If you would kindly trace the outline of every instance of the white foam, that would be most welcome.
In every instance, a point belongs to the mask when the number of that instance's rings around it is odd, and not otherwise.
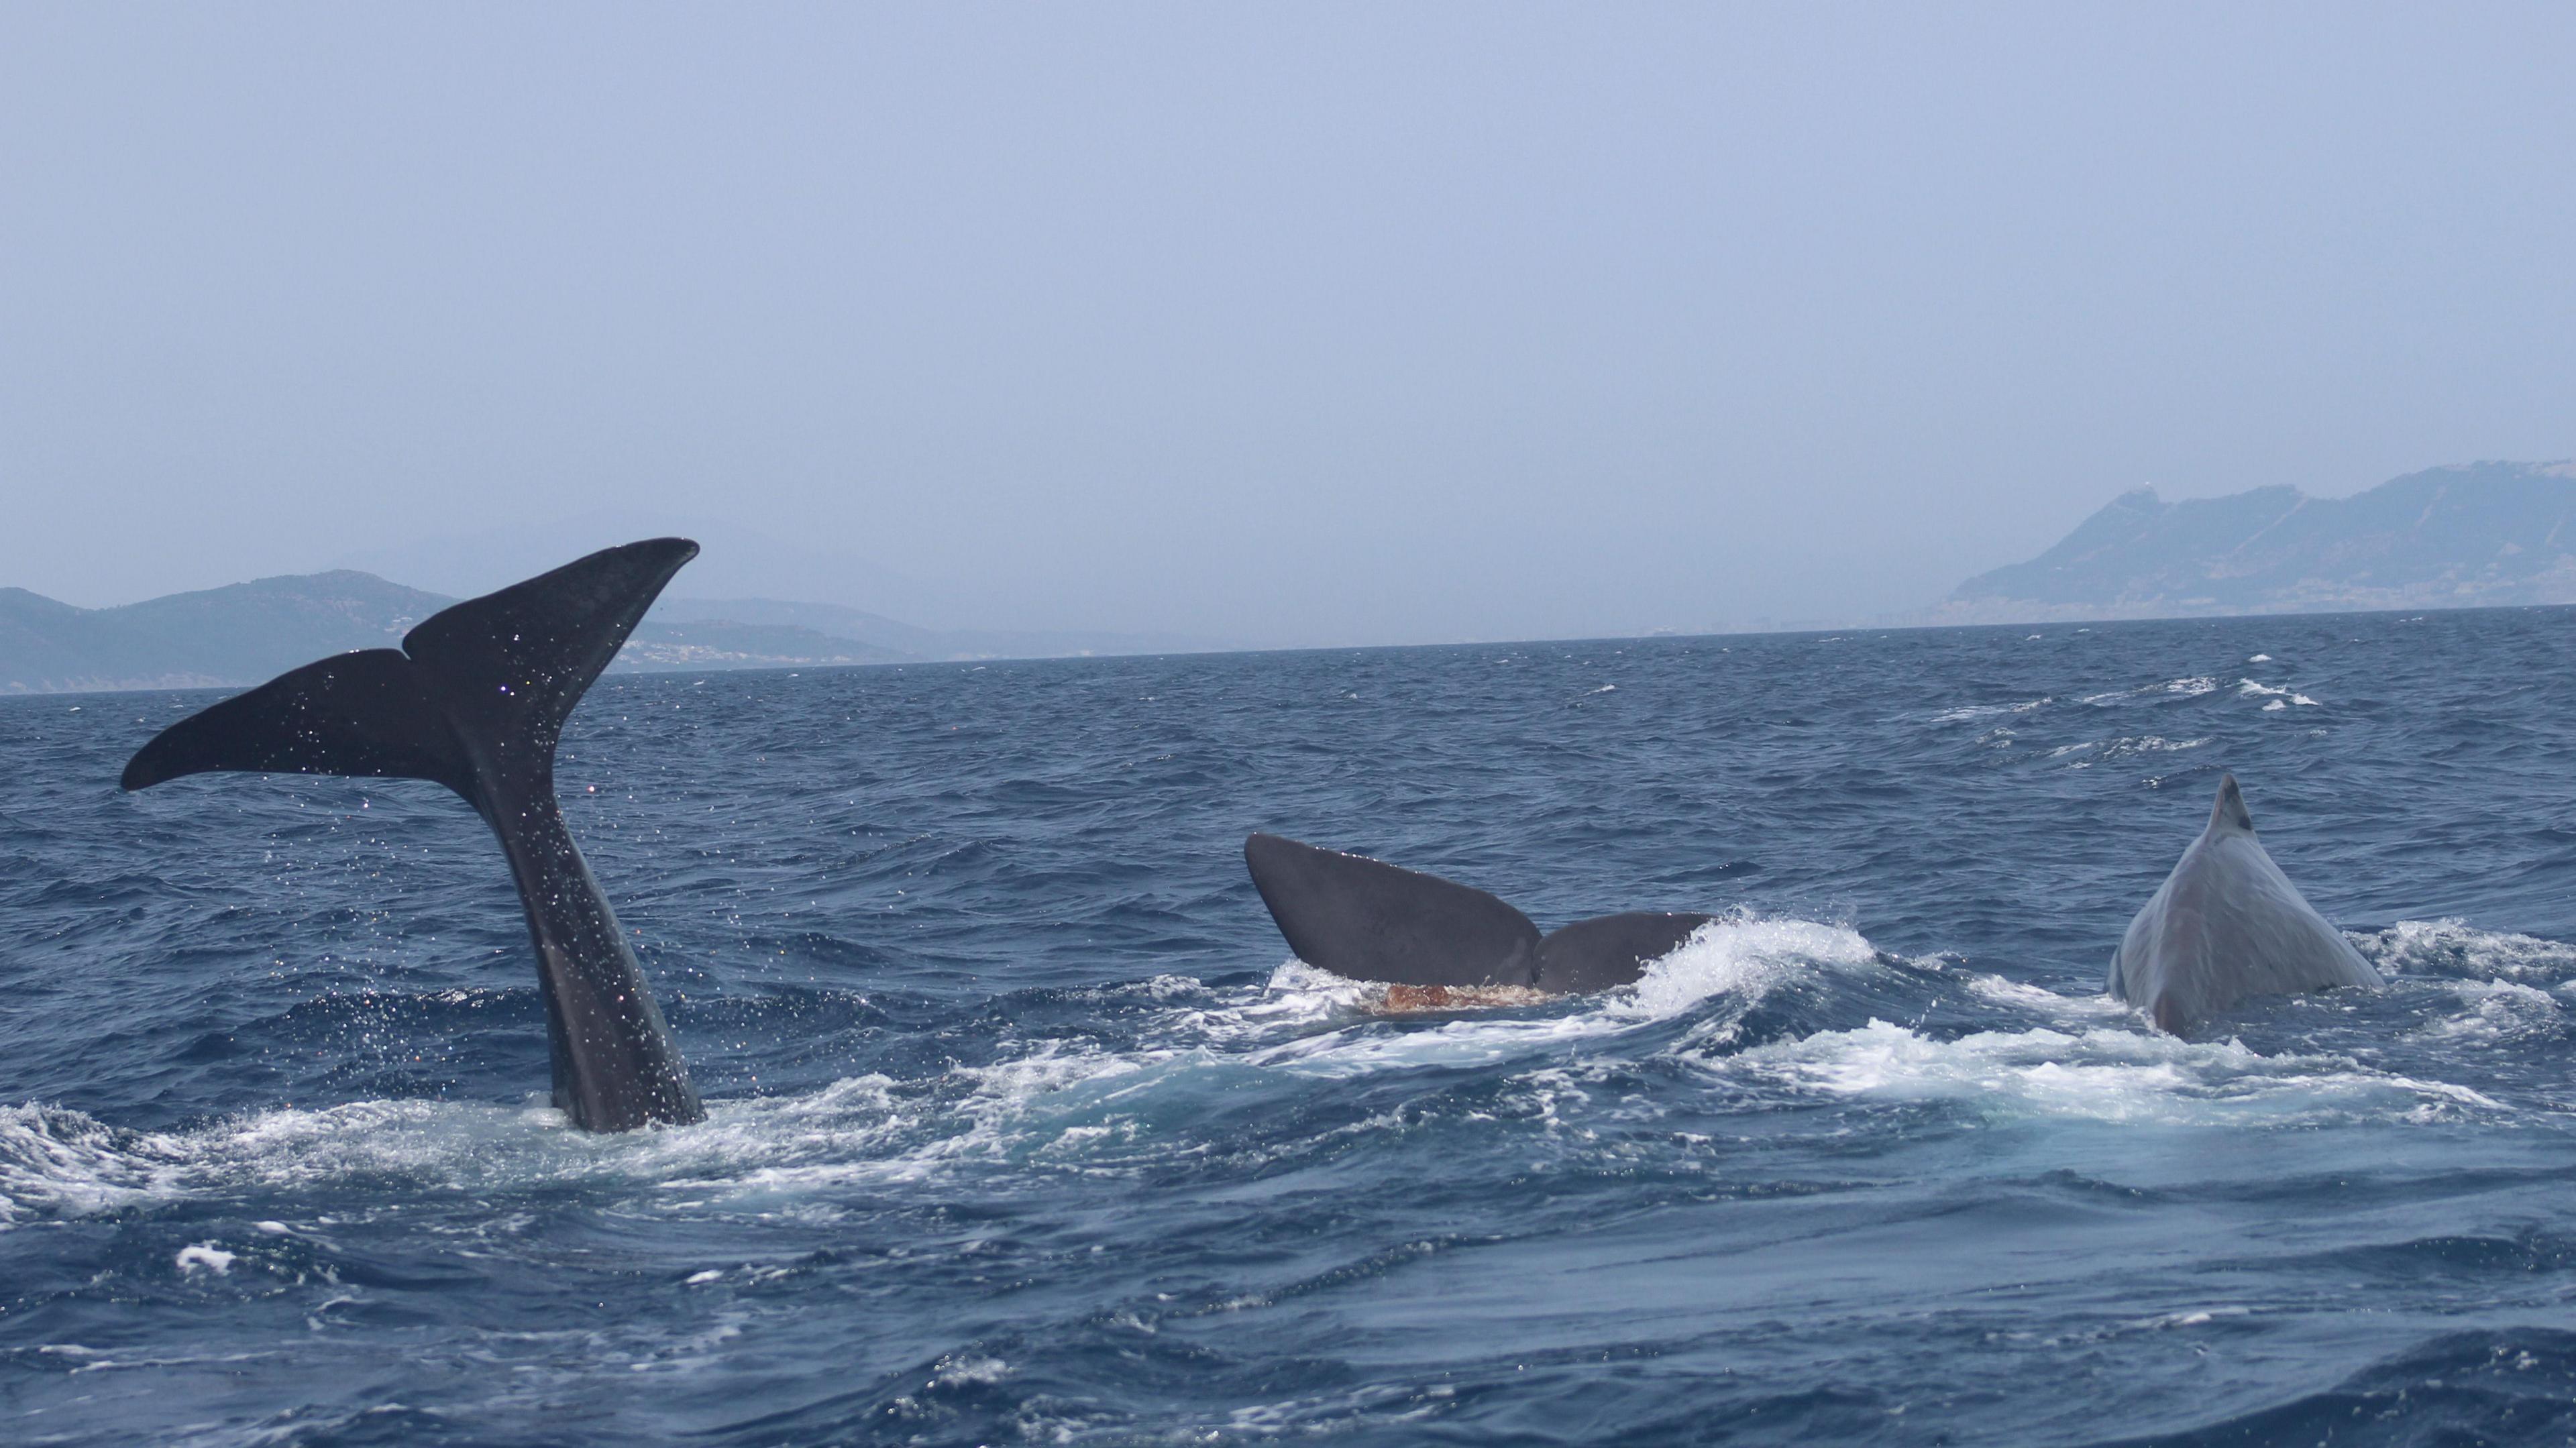
[[[2267,686],[2249,678],[2240,679],[2240,697],[2259,697],[2273,700],[2263,707],[2269,709],[2290,705],[2314,707],[2319,706],[2319,701],[2284,687]]]
[[[2052,697],[2043,697],[2035,700],[1995,705],[1957,707],[1931,715],[1931,722],[1939,723],[1965,722],[1998,716],[2027,713],[2042,708],[2054,701]]]
[[[2203,747],[2212,742],[2211,736],[2176,741],[2156,735],[2123,737],[2056,747],[2049,751],[2049,758],[2084,757],[2071,760],[2069,768],[2082,768],[2099,761],[2152,753],[2179,752]]]
[[[1635,986],[1586,997],[1541,1016],[1469,1013],[1433,1026],[1398,1031],[1367,1015],[1330,1033],[1287,1041],[1249,1056],[1260,1064],[1337,1077],[1422,1065],[1466,1066],[1500,1061],[1564,1041],[1621,1032],[1686,1013],[1714,997],[1729,996],[1735,1011],[1712,1027],[1721,1036],[1731,1036],[1736,1019],[1783,983],[1820,971],[1875,968],[1878,954],[1862,936],[1847,928],[1794,918],[1773,918],[1739,910],[1701,925],[1682,945],[1649,966]],[[1329,999],[1336,1009],[1359,1013],[1378,989],[1347,982],[1293,960],[1273,976],[1273,986],[1297,1000]]]
[[[2136,699],[2166,696],[2197,697],[2214,692],[2219,686],[2218,680],[2211,676],[2190,676],[2135,687],[2080,696],[2076,702],[2098,708],[2107,708]]]
[[[942,1358],[937,1366],[936,1380],[940,1385],[953,1387],[970,1384],[990,1384],[999,1382],[1010,1374],[1011,1368],[1004,1360],[991,1356],[967,1354]]]
[[[2576,946],[2513,933],[2479,929],[2453,916],[2426,921],[2403,921],[2375,932],[2347,932],[2360,950],[2385,974],[2551,982],[2576,981]]]
[[[1431,1065],[1513,1061],[1542,1121],[1587,1119],[1577,1108],[1599,1062],[1563,1048],[1678,1019],[1689,1029],[1658,1049],[1723,1074],[1829,1095],[1971,1100],[2008,1114],[2112,1120],[2271,1121],[2485,1109],[2477,1092],[2378,1072],[2341,1057],[2260,1056],[2234,1043],[2190,1043],[2150,1032],[2108,996],[2060,994],[1989,974],[1954,973],[1964,991],[2024,1015],[2028,1027],[1942,1039],[1886,1022],[1738,1051],[1747,1014],[1786,989],[1832,996],[1885,967],[1867,939],[1845,926],[1737,911],[1705,925],[1628,989],[1435,1020],[1390,1020],[1369,1010],[1372,989],[1290,961],[1262,985],[1216,988],[1176,975],[1100,991],[1135,1034],[1114,1043],[1079,1037],[1000,1043],[996,1060],[931,1069],[913,1080],[868,1073],[785,1096],[715,1101],[704,1123],[603,1136],[575,1131],[551,1107],[410,1100],[273,1108],[174,1133],[114,1130],[78,1112],[32,1105],[0,1108],[0,1228],[213,1195],[294,1199],[594,1187],[650,1210],[739,1209],[828,1221],[843,1209],[817,1185],[911,1183],[959,1174],[1123,1173],[1210,1146],[1194,1127],[1212,1091],[1278,1074],[1346,1078]],[[2442,1006],[2422,1036],[2473,1044],[2562,1027],[2576,989],[2576,947],[2437,919],[2354,935],[2364,952],[2397,977],[2431,977]],[[245,1230],[324,1240],[329,1224],[257,1220]],[[1375,1133],[1404,1123],[1375,1116],[1334,1130]],[[181,1271],[219,1273],[212,1256],[192,1256]]]
[[[2441,1018],[2426,1025],[2421,1033],[2426,1038],[2487,1044],[2556,1030],[2563,1012],[2559,1000],[2548,991],[2522,982],[2461,980],[2448,983],[2464,1010],[2459,1014]]]
[[[1993,974],[1982,974],[1968,977],[1965,984],[1971,993],[2027,1013],[2063,1022],[2103,1022],[2133,1018],[2134,1009],[2105,993],[2072,996]]]
[[[1704,924],[1673,952],[1651,965],[1632,991],[1604,998],[1603,1013],[1638,1020],[1656,1020],[1678,1015],[1717,994],[1731,994],[1749,1006],[1787,982],[1820,971],[1860,971],[1878,968],[1878,952],[1863,936],[1850,928],[1791,917],[1768,917],[1739,910]]]
[[[273,1108],[180,1133],[113,1132],[80,1113],[35,1106],[0,1108],[0,1231],[23,1218],[79,1216],[244,1189],[318,1196],[353,1185],[379,1195],[389,1186],[488,1191],[585,1184],[681,1194],[756,1192],[813,1177],[918,1176],[945,1161],[1007,1146],[1000,1139],[1014,1103],[1100,1072],[1102,1063],[1063,1060],[1043,1049],[1007,1067],[958,1070],[903,1094],[883,1075],[851,1078],[799,1095],[715,1102],[703,1123],[607,1135],[573,1131],[561,1113],[539,1103],[512,1106],[426,1101],[363,1101],[325,1109]],[[1109,1071],[1137,1067],[1105,1057]]]
[[[220,1249],[211,1243],[200,1243],[183,1248],[176,1256],[176,1266],[185,1274],[203,1270],[219,1276],[228,1275],[236,1258],[236,1253]]]
[[[2373,1071],[2346,1057],[2264,1056],[2235,1041],[2202,1043],[2134,1029],[2033,1029],[1940,1039],[1874,1019],[1859,1030],[1826,1032],[1797,1041],[1765,1045],[1705,1063],[1723,1075],[1753,1077],[1831,1096],[1962,1102],[1999,1116],[2204,1125],[2277,1125],[2397,1115],[2415,1120],[2500,1107],[2466,1087]]]
[[[712,1101],[704,1122],[609,1135],[579,1132],[541,1099],[506,1105],[421,1100],[356,1102],[322,1109],[279,1106],[177,1132],[116,1131],[78,1112],[32,1105],[0,1108],[0,1231],[24,1219],[80,1216],[212,1194],[267,1193],[303,1198],[425,1190],[505,1193],[558,1186],[595,1187],[681,1210],[716,1202],[827,1216],[837,1210],[809,1189],[826,1183],[907,1182],[999,1166],[1015,1171],[1122,1172],[1169,1151],[1206,1098],[1211,1073],[1350,1076],[1427,1064],[1489,1062],[1675,1017],[1721,996],[1732,1006],[1694,1029],[1723,1031],[1781,984],[1826,971],[1875,968],[1870,944],[1848,928],[1739,911],[1706,924],[1629,988],[1528,1009],[1470,1013],[1427,1027],[1370,1013],[1372,989],[1290,961],[1265,986],[1216,990],[1176,975],[1102,992],[1150,1004],[1136,1042],[1116,1047],[1078,1038],[1004,1044],[999,1061],[956,1065],[912,1081],[868,1073],[791,1095]],[[287,1235],[290,1223],[261,1221],[255,1230]]]
[[[0,1228],[26,1216],[81,1216],[116,1210],[174,1189],[188,1156],[176,1138],[144,1133],[116,1133],[83,1114],[30,1105],[0,1108]]]

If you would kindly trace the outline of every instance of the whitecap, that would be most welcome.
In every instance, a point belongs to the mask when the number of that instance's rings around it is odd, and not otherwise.
[[[2485,1045],[2555,1031],[2561,1023],[2562,1007],[2552,992],[2519,981],[2450,981],[2449,987],[2464,1009],[2460,1013],[2435,1019],[2419,1033],[2427,1038]]]
[[[2042,708],[2054,701],[2050,696],[2033,700],[2004,704],[1958,707],[1933,714],[1930,718],[1933,723],[1951,723],[1966,722],[1999,716],[2026,713]]]
[[[1012,1371],[1003,1359],[984,1355],[965,1354],[943,1357],[937,1366],[936,1381],[939,1385],[952,1387],[970,1384],[985,1385],[999,1382]]]
[[[2478,980],[2505,979],[2551,983],[2576,981],[2576,946],[2516,933],[2479,929],[2454,916],[2425,921],[2402,921],[2379,931],[2346,932],[2359,950],[2385,974],[2442,976]]]
[[[1825,1032],[1796,1041],[1763,1045],[1706,1063],[1721,1074],[1752,1077],[1830,1096],[1959,1102],[1999,1116],[2194,1125],[2295,1125],[2357,1118],[2424,1119],[2499,1106],[2471,1088],[2376,1071],[2342,1056],[2263,1056],[2237,1041],[2193,1042],[2160,1033],[2104,1028],[1977,1032],[1948,1040],[1875,1019],[1857,1030]]]
[[[2178,752],[2203,747],[2214,741],[2211,736],[2177,741],[2154,735],[2124,737],[2056,747],[2049,751],[2049,758],[2060,758],[2081,755],[2088,758],[2076,760],[2070,767],[2084,767],[2088,762],[2164,752]]]
[[[1672,952],[1650,965],[1635,986],[1588,996],[1546,1015],[1470,1014],[1432,1026],[1394,1032],[1367,1018],[1327,1034],[1301,1038],[1250,1054],[1260,1064],[1337,1076],[1424,1065],[1467,1066],[1499,1061],[1556,1043],[1623,1031],[1686,1013],[1721,995],[1734,1009],[1711,1029],[1722,1039],[1731,1038],[1740,1015],[1784,984],[1824,971],[1874,970],[1881,957],[1862,935],[1846,927],[1738,910],[1705,923]],[[1330,999],[1361,1011],[1384,989],[1344,982],[1294,960],[1273,977],[1273,984],[1304,1000],[1330,989]]]
[[[2240,697],[2259,697],[2273,700],[2263,708],[2272,709],[2288,704],[2303,706],[2319,706],[2319,701],[2284,687],[2267,686],[2249,678],[2240,679]]]
[[[2068,995],[1994,974],[1980,974],[1967,977],[1966,988],[1973,994],[2029,1013],[2066,1021],[2108,1021],[2133,1017],[2134,1009],[2107,994]]]

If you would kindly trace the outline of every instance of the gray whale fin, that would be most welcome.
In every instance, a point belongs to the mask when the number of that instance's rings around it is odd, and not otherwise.
[[[2300,894],[2261,845],[2233,774],[2224,776],[2207,825],[2130,925],[2112,958],[2105,985],[2110,994],[2146,1011],[2159,1029],[2179,1034],[2248,997],[2307,992],[2345,986],[2377,988],[2383,977]]]
[[[321,660],[180,720],[146,743],[127,764],[120,783],[130,791],[201,771],[234,771],[418,778],[446,785],[473,806],[497,836],[512,869],[536,950],[549,1027],[554,1101],[581,1128],[602,1131],[700,1120],[704,1110],[623,931],[568,832],[554,792],[553,765],[563,723],[674,573],[699,551],[693,542],[672,537],[613,547],[494,593],[449,607],[411,630],[402,649],[362,650]]]
[[[1257,832],[1245,842],[1246,865],[1275,923],[1299,959],[1349,980],[1403,985],[1457,987],[1523,987],[1558,993],[1594,991],[1632,983],[1711,917],[1704,915],[1633,912],[1578,922],[1543,937],[1524,914],[1488,892],[1371,859]]]

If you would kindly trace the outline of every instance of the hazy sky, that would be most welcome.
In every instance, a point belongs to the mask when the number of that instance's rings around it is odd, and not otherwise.
[[[1916,608],[1970,574],[2035,553],[2119,490],[2152,481],[2170,498],[2283,482],[2334,495],[2443,461],[2576,455],[2576,7],[1169,5],[32,5],[0,4],[0,581],[90,605],[332,564],[423,539],[553,528],[574,545],[620,541],[621,516],[713,518],[930,583],[920,622],[1179,630],[1273,641],[1401,641],[1617,632]]]

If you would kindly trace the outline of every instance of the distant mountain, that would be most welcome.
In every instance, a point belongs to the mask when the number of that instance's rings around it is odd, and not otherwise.
[[[350,569],[310,575],[274,577],[197,592],[174,594],[99,612],[139,636],[161,640],[183,650],[186,670],[193,674],[224,680],[257,680],[326,654],[350,649],[396,646],[411,626],[455,601]]]
[[[831,603],[799,603],[766,598],[676,598],[666,596],[656,604],[653,617],[675,623],[698,623],[721,620],[745,624],[793,627],[835,638],[853,641],[908,657],[925,658],[944,657],[949,635],[869,612]]]
[[[361,544],[331,562],[388,577],[407,578],[462,597],[488,592],[603,546],[654,536],[682,536],[697,540],[703,549],[672,583],[675,594],[729,599],[756,596],[809,599],[947,624],[971,620],[974,591],[912,576],[871,557],[850,553],[819,539],[781,538],[716,517],[620,507],[543,520],[514,519],[504,525],[444,536],[417,536],[373,545]]]
[[[412,626],[456,600],[353,570],[278,577],[103,609],[82,609],[17,588],[0,588],[0,694],[248,685],[332,653],[397,645]],[[612,667],[623,671],[816,667],[979,658],[1188,651],[1191,641],[1144,636],[929,630],[839,606],[747,599],[716,603],[664,599],[640,624]]]
[[[921,661],[920,656],[876,647],[798,627],[744,623],[720,619],[683,623],[666,622],[650,616],[637,627],[612,667],[637,670],[692,670],[745,668],[818,667]]]
[[[693,538],[704,546],[655,607],[656,620],[782,624],[864,644],[892,655],[938,660],[1221,651],[1267,645],[1231,638],[1081,629],[992,628],[993,616],[1019,617],[1028,606],[994,598],[991,588],[912,576],[871,558],[843,552],[827,540],[789,541],[719,518],[616,508],[444,537],[423,537],[354,551],[338,561],[380,575],[412,578],[463,596],[489,591],[603,545],[664,534]],[[931,620],[931,626],[897,621],[894,615]]]
[[[2319,499],[2283,485],[2218,498],[2167,502],[2146,487],[2119,496],[2038,558],[1981,574],[1960,585],[1937,611],[1935,621],[2020,620],[2576,603],[2576,463],[2479,462],[2411,473],[2345,499]]]
[[[37,692],[152,687],[195,687],[260,680],[326,653],[396,644],[411,625],[452,601],[362,573],[343,570],[309,576],[272,578],[104,609],[80,609],[19,589],[0,589],[0,692]]]
[[[675,622],[720,619],[791,626],[924,660],[971,660],[1225,651],[1238,645],[1184,635],[1073,630],[1034,630],[928,629],[836,604],[800,603],[761,598],[710,599],[666,598],[656,606],[654,617]]]

